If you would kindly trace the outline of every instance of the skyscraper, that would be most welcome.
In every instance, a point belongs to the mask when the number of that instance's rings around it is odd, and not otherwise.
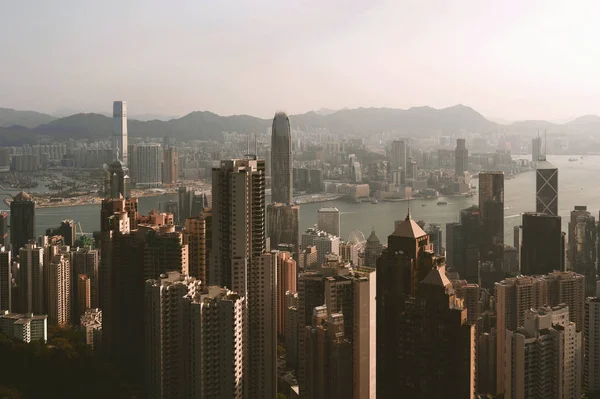
[[[109,165],[108,171],[110,178],[110,198],[117,199],[121,197],[125,199],[130,199],[130,180],[129,169],[123,161],[117,160]]]
[[[531,161],[536,164],[539,160],[541,151],[541,138],[539,137],[534,137],[532,140],[532,157]]]
[[[564,237],[561,231],[561,217],[542,213],[527,212],[523,214],[523,233],[521,249],[521,273],[525,275],[538,275],[547,274],[552,272],[565,270],[564,265]]]
[[[568,228],[568,242],[569,246],[568,255],[570,269],[585,276],[586,284],[586,296],[594,296],[596,289],[596,276],[597,272],[596,268],[597,250],[596,244],[597,236],[597,230],[595,224],[595,218],[587,210],[587,206],[575,206],[575,210],[571,211],[570,220]]]
[[[55,236],[59,235],[63,237],[64,244],[72,247],[75,245],[76,235],[76,231],[75,222],[72,220],[63,220],[60,225],[56,228],[50,228],[46,230],[46,236]]]
[[[135,151],[135,160],[130,168],[136,185],[142,187],[159,187],[162,183],[162,174],[163,150],[159,144],[145,143],[147,144],[138,144],[134,145]]]
[[[318,210],[318,226],[319,230],[320,230],[337,237],[340,237],[340,213],[338,208],[334,207],[323,207]]]
[[[7,250],[4,246],[0,246],[0,310],[8,310],[10,313],[12,310],[12,285],[11,252]]]
[[[52,325],[64,326],[72,322],[71,283],[71,270],[70,261],[68,253],[61,253],[54,256],[49,266],[48,274],[49,278],[48,285],[48,323]]]
[[[409,157],[408,152],[407,144],[405,140],[394,140],[391,145],[391,152],[388,158],[390,162],[391,169],[394,171],[401,168],[405,173],[406,171],[407,158]]]
[[[369,267],[375,267],[376,265],[377,259],[381,254],[383,250],[383,246],[375,233],[375,230],[373,230],[367,239],[365,247],[365,265]]]
[[[245,290],[248,267],[251,263],[253,258],[261,255],[266,250],[265,207],[264,165],[264,160],[255,158],[249,159],[222,160],[218,168],[213,168],[212,174],[213,216],[213,223],[212,246],[209,265],[209,285],[217,285],[233,289],[241,295]],[[235,281],[236,277],[242,280]]]
[[[174,184],[178,179],[179,167],[178,150],[173,147],[168,147],[163,150],[162,169],[162,183],[168,185]]]
[[[289,244],[293,245],[294,251],[298,251],[300,240],[299,229],[300,211],[300,207],[296,205],[289,205],[277,203],[268,204],[266,210],[267,236],[270,240],[271,248],[276,248],[281,244]]]
[[[481,216],[482,231],[481,232],[481,244],[480,257],[482,261],[491,261],[498,265],[501,264],[503,258],[504,234],[504,172],[489,171],[479,173],[479,209]]]
[[[128,153],[127,118],[127,107],[125,101],[113,101],[113,115],[112,138],[113,161],[121,160],[126,165],[128,165]]]
[[[583,383],[585,393],[596,393],[600,392],[600,367],[597,366],[600,362],[600,299],[597,294],[593,297],[588,297],[585,302],[584,350],[584,383]]]
[[[24,313],[45,314],[44,279],[44,268],[43,264],[44,250],[36,245],[33,240],[21,248],[19,252],[20,265],[17,278],[19,290],[18,289],[19,299],[19,312]]]
[[[536,171],[536,212],[540,213],[544,213],[555,216],[558,216],[558,169],[546,160],[545,156],[542,156],[537,164]]]
[[[314,228],[309,228],[306,232],[302,234],[301,241],[302,248],[306,248],[309,246],[315,246],[317,251],[317,265],[321,266],[325,260],[325,257],[329,254],[339,255],[339,247],[340,241],[339,237],[335,236]]]
[[[188,246],[188,253],[189,275],[197,279],[206,286],[208,282],[207,257],[206,234],[206,222],[204,218],[198,217],[187,218],[185,222],[185,229],[183,232],[183,243]]]
[[[99,250],[88,247],[84,248],[79,248],[75,251],[71,251],[71,257],[72,271],[78,275],[84,275],[88,277],[90,282],[90,308],[98,308],[98,294],[99,272]]]
[[[8,241],[8,212],[4,211],[0,213],[0,245],[3,246],[8,246],[9,242]]]
[[[582,333],[575,330],[575,324],[569,321],[569,308],[564,305],[553,308],[547,307],[526,311],[524,325],[515,332],[508,331],[506,335],[505,388],[505,398],[510,399],[531,397],[536,398],[558,398],[579,399],[581,395]]]
[[[284,337],[286,328],[285,321],[285,315],[287,308],[286,304],[287,300],[287,293],[297,293],[297,274],[296,261],[292,258],[290,253],[285,251],[277,251],[275,253],[277,265],[277,332],[279,336]]]
[[[277,112],[274,117],[272,127],[271,158],[271,182],[272,192],[271,199],[273,203],[293,204],[293,199],[292,177],[293,169],[291,130],[289,118],[284,112]]]
[[[10,206],[10,239],[13,257],[19,255],[19,250],[27,244],[29,240],[35,239],[35,202],[30,195],[24,192],[21,192],[13,197]]]
[[[475,398],[475,326],[467,322],[467,310],[461,308],[460,301],[456,299],[452,285],[445,274],[445,267],[442,257],[421,282],[416,297],[406,296],[401,304],[396,305],[402,310],[396,314],[393,326],[388,323],[392,320],[387,318],[382,326],[378,313],[377,322],[377,347],[385,350],[382,354],[377,349],[377,356],[384,361],[377,363],[377,396],[383,398],[405,397],[410,398]],[[380,329],[388,331],[384,346],[380,345]],[[376,298],[379,302],[379,291]],[[376,279],[380,281],[381,275]]]
[[[481,221],[481,215],[480,208],[475,205],[460,211],[460,227],[461,231],[457,238],[461,241],[454,249],[455,253],[460,252],[459,257],[455,259],[455,268],[461,277],[471,283],[479,283],[479,271],[480,251],[482,240],[482,231],[483,227]]]
[[[456,176],[462,175],[466,171],[468,171],[468,150],[466,147],[466,140],[460,138],[456,140],[455,157],[455,172]]]

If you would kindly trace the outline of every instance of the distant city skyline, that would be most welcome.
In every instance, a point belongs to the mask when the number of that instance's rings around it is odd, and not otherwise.
[[[221,115],[246,114],[269,118],[276,109],[295,114],[310,110],[367,107],[407,108],[424,105],[440,108],[466,103],[491,118],[559,120],[600,111],[599,59],[595,55],[595,39],[600,31],[593,19],[600,9],[600,4],[589,1],[570,3],[536,0],[523,4],[514,0],[490,5],[470,0],[458,3],[433,0],[423,2],[363,1],[342,1],[290,3],[265,0],[230,3],[177,1],[148,3],[137,0],[124,3],[111,0],[99,3],[83,3],[70,0],[59,5],[42,3],[33,7],[23,2],[3,2],[0,8],[0,43],[6,52],[0,71],[0,106],[51,113],[67,108],[106,113],[113,98],[124,98],[131,104],[131,114],[184,115],[194,110],[209,110]]]

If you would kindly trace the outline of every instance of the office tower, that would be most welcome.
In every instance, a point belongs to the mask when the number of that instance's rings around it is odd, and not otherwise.
[[[463,249],[462,226],[459,222],[446,223],[446,254],[447,270],[456,270],[463,279],[464,277],[465,269],[463,261]]]
[[[514,226],[513,230],[514,248],[516,249],[517,255],[517,263],[519,267],[518,269],[520,270],[520,255],[521,243],[522,231],[521,233],[522,226],[518,225],[519,226]]]
[[[128,147],[127,124],[127,107],[125,101],[113,101],[113,114],[112,139],[113,161],[121,160],[126,165],[128,165]]]
[[[525,312],[530,309],[536,309],[546,304],[546,294],[544,280],[538,277],[522,276],[522,277],[506,279],[500,282],[496,283],[496,315],[497,319],[496,372],[496,393],[500,394],[504,392],[504,386],[505,342],[504,337],[506,331],[515,331],[525,323]]]
[[[13,257],[19,255],[19,250],[27,244],[30,239],[35,239],[35,202],[30,195],[24,192],[21,192],[13,197],[10,206],[10,239]]]
[[[75,243],[76,237],[76,228],[74,220],[65,220],[56,228],[50,228],[46,230],[46,236],[62,236],[64,241],[64,245],[69,245],[67,246],[73,247]]]
[[[212,220],[213,224],[212,245],[209,266],[209,284],[231,288],[238,292],[245,292],[245,289],[236,289],[235,283],[245,286],[246,272],[254,257],[260,256],[266,250],[264,160],[253,158],[247,159],[223,160],[218,168],[213,168],[212,175],[212,193],[213,197]],[[234,269],[244,272],[237,275],[241,280],[236,283]]]
[[[130,198],[130,180],[129,169],[124,162],[120,160],[116,160],[108,166],[108,173],[110,177],[110,198],[115,199],[121,198],[128,199]]]
[[[495,266],[499,266],[503,258],[502,252],[504,244],[504,176],[503,172],[481,172],[479,175],[479,209],[481,217],[481,241],[480,260],[494,262]]]
[[[585,303],[585,324],[583,333],[584,337],[584,356],[583,389],[586,394],[595,394],[600,392],[600,367],[597,366],[600,362],[600,300],[597,293],[596,296],[586,298]]]
[[[298,258],[299,262],[298,263],[299,270],[315,269],[319,266],[318,261],[318,256],[316,246],[312,245],[308,245],[299,253]]]
[[[11,252],[7,250],[4,246],[0,246],[0,310],[6,310],[10,312],[12,311],[12,273]]]
[[[569,308],[564,305],[553,308],[547,307],[529,310],[525,313],[525,324],[515,332],[510,331],[506,333],[505,390],[504,397],[508,399],[529,397],[536,398],[566,398],[577,399],[581,398],[582,356],[582,339],[581,332],[576,332],[574,323],[569,322]]]
[[[300,242],[299,230],[300,207],[296,205],[291,205],[276,203],[267,205],[266,212],[267,236],[270,240],[271,248],[277,248],[281,244],[292,244],[296,253]]]
[[[481,212],[479,207],[474,205],[460,211],[460,219],[462,246],[457,249],[461,251],[459,258],[462,262],[462,268],[458,262],[457,270],[460,276],[470,283],[479,283],[479,274],[480,250],[482,243],[482,232],[483,228]]]
[[[470,324],[475,324],[481,315],[482,311],[482,304],[480,298],[481,290],[478,284],[467,283],[466,280],[453,280],[452,283],[457,298],[463,300],[464,304],[463,308],[467,310],[467,322]]]
[[[44,288],[44,268],[43,264],[44,250],[36,245],[32,240],[19,250],[19,255],[20,265],[18,270],[17,283],[19,288],[18,292],[19,296],[18,300],[19,312],[24,313],[44,314],[45,305]]]
[[[171,185],[177,182],[178,178],[179,170],[178,166],[179,162],[178,155],[178,150],[173,147],[168,147],[163,150],[162,167],[162,184]]]
[[[442,253],[443,246],[442,245],[443,241],[442,240],[442,233],[441,226],[438,224],[430,223],[426,231],[429,235],[431,244],[433,245],[434,253],[437,256],[445,256],[445,253]]]
[[[416,297],[406,296],[399,306],[402,311],[396,314],[393,327],[389,318],[381,320],[377,314],[377,356],[382,360],[377,362],[377,396],[385,398],[397,397],[416,398],[475,398],[475,326],[467,323],[467,310],[461,308],[460,300],[456,299],[452,286],[445,274],[445,265],[442,258],[435,260],[435,265],[421,282]],[[387,277],[378,274],[378,282]],[[380,344],[380,336],[385,340],[384,346]],[[379,347],[385,350],[380,352]]]
[[[80,324],[81,328],[85,333],[86,339],[86,345],[90,345],[94,351],[100,352],[102,348],[102,311],[98,308],[93,308],[86,310],[80,319]]]
[[[536,212],[556,216],[558,215],[558,169],[553,165],[547,161],[544,154],[537,163],[536,172]]]
[[[71,258],[72,270],[77,276],[82,274],[89,277],[90,285],[90,308],[98,308],[98,294],[99,272],[99,250],[86,247],[84,248],[79,248],[75,251],[71,251]]]
[[[79,322],[81,317],[84,315],[87,310],[91,308],[91,285],[90,278],[84,274],[80,274],[77,279],[77,314],[73,316],[73,321]]]
[[[318,229],[334,236],[340,237],[340,214],[339,210],[335,207],[323,207],[318,210]]]
[[[8,222],[8,212],[2,211],[4,212],[0,212],[0,246],[8,246],[9,243],[8,238],[8,229],[9,231]]]
[[[132,156],[132,164],[130,168],[136,186],[143,187],[159,187],[162,183],[162,171],[161,171],[163,155],[161,146],[158,144],[138,144],[134,146],[135,148],[135,160]]]
[[[47,315],[34,315],[31,313],[19,314],[15,313],[11,313],[7,310],[0,310],[0,332],[6,336],[16,339],[26,343],[37,342],[41,341],[45,344],[47,341]]]
[[[71,267],[68,254],[60,253],[54,256],[48,267],[48,320],[49,324],[63,327],[71,322],[71,314],[72,310],[71,297]]]
[[[316,262],[318,266],[322,265],[325,260],[325,257],[329,254],[339,255],[339,244],[340,240],[339,237],[331,235],[315,228],[309,228],[306,232],[302,234],[301,243],[302,248],[306,248],[309,246],[316,246],[317,257]]]
[[[178,190],[178,214],[179,218],[177,219],[182,222],[187,218],[191,216],[191,206],[193,201],[194,193],[193,189],[185,186],[181,186]]]
[[[206,222],[202,217],[195,217],[187,218],[185,222],[185,229],[183,232],[183,244],[188,246],[188,259],[189,275],[199,280],[202,284],[206,285],[208,281],[206,234]]]
[[[151,225],[147,226],[139,224],[138,231],[147,231],[145,240],[146,244],[144,248],[143,262],[144,266],[144,280],[153,279],[157,278],[162,274],[172,271],[176,271],[188,275],[189,271],[189,266],[188,245],[184,244],[183,239],[183,234],[175,229],[175,225],[162,225],[158,227]]]
[[[564,237],[561,231],[561,217],[542,213],[527,212],[523,214],[522,224],[523,228],[523,234],[521,246],[521,273],[525,275],[538,275],[547,274],[552,272],[565,270],[564,265]]]
[[[468,169],[468,150],[466,147],[466,140],[460,138],[456,140],[455,157],[455,172],[456,176],[463,175]]]
[[[375,233],[375,230],[373,230],[367,239],[365,247],[365,265],[369,267],[375,267],[376,265],[377,259],[381,254],[383,250],[383,246],[378,238]]]
[[[285,336],[286,326],[286,321],[285,316],[287,308],[287,295],[290,293],[297,293],[297,276],[296,261],[292,258],[290,253],[285,251],[276,252],[277,278],[277,334],[282,337]]]
[[[344,335],[344,315],[340,313],[328,313],[326,306],[318,306],[313,309],[312,325],[306,327],[304,332],[307,345],[307,357],[305,367],[308,373],[306,394],[306,398],[331,398],[340,399],[353,397],[352,371],[352,344]]]
[[[402,140],[394,140],[391,145],[391,152],[389,158],[391,168],[394,172],[394,170],[403,169],[401,170],[406,171],[406,163],[409,156],[406,141]]]
[[[248,374],[248,398],[274,398],[277,393],[277,342],[278,308],[278,263],[281,259],[277,250],[270,253],[263,253],[254,260],[252,266],[248,271],[248,291],[247,295],[248,329],[248,350],[246,358]],[[290,278],[284,273],[284,278]]]
[[[284,112],[277,112],[274,117],[272,128],[271,155],[271,183],[272,191],[271,198],[272,202],[292,205],[293,201],[292,174],[293,168],[292,149],[291,130],[289,118]]]
[[[574,271],[585,276],[586,284],[586,296],[594,296],[596,287],[596,276],[597,272],[596,268],[597,250],[596,246],[597,236],[597,230],[595,224],[595,218],[587,210],[587,206],[575,206],[575,210],[571,211],[570,220],[568,228],[568,238],[569,248],[568,252],[569,268]]]
[[[583,330],[584,326],[585,310],[584,306],[585,298],[585,276],[569,271],[560,272],[556,271],[542,277],[545,281],[546,285],[547,299],[545,303],[549,306],[554,307],[565,303],[569,309],[570,321],[574,322],[578,332]]]
[[[540,160],[541,148],[541,138],[539,137],[534,137],[532,140],[532,157],[531,162],[536,163]]]

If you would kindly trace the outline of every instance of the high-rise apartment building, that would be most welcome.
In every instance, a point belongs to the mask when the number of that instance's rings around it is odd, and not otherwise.
[[[455,261],[456,267],[454,268],[458,271],[459,275],[470,283],[479,283],[479,274],[480,251],[482,243],[482,228],[483,230],[480,208],[474,205],[460,211],[460,223],[461,233],[456,237],[460,239],[460,244],[455,246],[454,250],[455,254],[460,253]]]
[[[558,215],[558,169],[553,165],[547,161],[545,155],[540,157],[536,167],[536,212],[556,216]]]
[[[479,173],[479,209],[481,217],[481,240],[480,259],[483,261],[490,261],[500,265],[503,259],[504,233],[504,173],[495,171],[488,171]]]
[[[287,365],[292,368],[297,370],[298,352],[298,346],[299,342],[298,331],[298,292],[288,292],[286,295],[285,324],[285,347],[287,352],[286,361]]]
[[[236,283],[245,286],[246,272],[253,258],[260,256],[266,250],[264,164],[264,160],[250,157],[246,159],[223,160],[218,168],[213,168],[212,175],[212,194],[213,198],[212,217],[213,229],[209,268],[209,284],[222,286],[233,289],[241,294],[246,289],[236,290]],[[242,280],[238,282],[234,281],[238,276]],[[242,272],[234,273],[234,269]]]
[[[18,307],[20,313],[24,313],[45,314],[45,305],[44,278],[44,267],[43,262],[44,254],[44,250],[36,245],[33,240],[19,250],[19,256],[20,264],[17,277],[18,291]]]
[[[340,237],[340,213],[338,208],[334,207],[323,207],[318,210],[318,229],[334,236]]]
[[[504,397],[508,399],[523,398],[558,398],[579,399],[581,395],[582,369],[582,333],[576,331],[575,324],[569,321],[569,306],[562,305],[554,308],[547,307],[525,311],[525,324],[515,332],[509,331],[506,335],[505,374],[505,392]]]
[[[264,253],[257,257],[248,271],[248,286],[247,299],[248,325],[247,334],[248,340],[246,357],[248,377],[248,397],[256,399],[263,398],[271,398],[277,396],[277,346],[278,298],[278,273],[280,257],[277,250],[270,253]]]
[[[145,280],[158,278],[162,274],[172,271],[176,271],[188,275],[189,271],[189,264],[188,245],[183,242],[183,233],[175,230],[175,225],[149,226],[140,224],[138,227],[138,233],[146,233],[143,259],[144,275]]]
[[[297,274],[296,261],[292,258],[290,253],[285,251],[279,251],[275,253],[277,265],[277,334],[282,337],[285,336],[286,326],[286,320],[285,315],[288,307],[287,304],[287,295],[290,293],[297,293]]]
[[[456,299],[451,283],[446,276],[442,257],[421,282],[416,296],[405,296],[404,301],[400,304],[402,311],[397,314],[393,329],[387,317],[384,325],[377,316],[377,355],[382,361],[377,363],[377,396],[385,398],[399,397],[414,398],[475,398],[475,326],[467,322],[467,310],[462,308],[461,301]],[[385,345],[380,345],[380,337],[386,340]],[[380,353],[379,348],[385,349],[385,353]],[[382,276],[378,275],[377,281],[381,281]],[[379,333],[382,328],[387,334]],[[394,367],[384,368],[393,363]]]
[[[71,251],[71,258],[72,270],[77,276],[82,274],[90,278],[90,308],[98,308],[98,295],[99,273],[99,250],[88,247],[83,248],[79,248],[75,251]]]
[[[552,307],[564,304],[568,305],[570,320],[575,323],[577,332],[582,331],[584,327],[585,311],[584,303],[585,301],[585,276],[571,271],[556,271],[542,277],[545,281],[546,285],[547,298],[545,304]]]
[[[24,192],[21,192],[14,196],[10,205],[10,240],[13,256],[17,256],[19,254],[19,250],[27,244],[30,240],[35,239],[35,202],[30,195]]]
[[[394,171],[402,168],[402,171],[406,171],[407,159],[409,158],[408,143],[404,140],[396,140],[391,143],[391,152],[388,157],[388,159],[390,162],[391,169]]]
[[[300,242],[299,228],[300,214],[300,207],[296,205],[290,205],[278,203],[273,203],[268,205],[266,210],[267,236],[270,240],[271,248],[276,248],[281,244],[288,244],[293,245],[295,251],[298,251],[298,247]]]
[[[79,322],[81,317],[85,314],[85,312],[91,308],[91,282],[89,277],[84,274],[80,274],[77,278],[77,305],[75,308],[78,313],[73,315],[73,322]]]
[[[112,140],[113,160],[121,160],[126,165],[128,165],[128,143],[127,120],[127,107],[125,101],[113,101]]]
[[[189,275],[199,280],[202,284],[206,285],[208,282],[207,257],[206,232],[206,219],[199,217],[190,217],[185,220],[185,229],[183,232],[183,244],[188,246],[188,261]]]
[[[587,206],[575,206],[575,210],[571,211],[570,220],[568,228],[568,242],[569,246],[568,251],[569,268],[574,271],[585,276],[586,284],[586,296],[594,296],[596,288],[596,273],[597,247],[596,243],[597,239],[597,231],[595,223],[595,218],[587,210]]]
[[[313,316],[311,325],[306,327],[304,332],[307,345],[307,354],[305,368],[307,372],[307,381],[305,397],[318,399],[333,398],[338,399],[353,398],[352,369],[352,343],[344,336],[345,326],[344,314],[338,313],[329,313],[326,306],[318,306],[313,309]]]
[[[48,267],[48,301],[47,305],[48,309],[48,321],[50,325],[64,326],[71,323],[72,311],[72,305],[71,301],[72,291],[70,258],[68,253],[60,253],[54,256]]]
[[[47,315],[34,315],[30,313],[21,314],[11,313],[7,310],[0,310],[0,332],[8,337],[14,338],[26,343],[35,342],[47,343]]]
[[[69,245],[67,246],[73,247],[75,243],[76,237],[76,228],[74,220],[65,220],[56,228],[50,228],[46,230],[46,236],[50,237],[53,236],[59,236],[63,237],[64,245]]]
[[[447,270],[456,270],[459,274],[461,278],[465,278],[464,274],[463,251],[462,225],[458,222],[446,223],[446,254]]]
[[[163,148],[162,168],[162,183],[166,185],[171,185],[177,182],[178,178],[179,170],[179,159],[178,150],[172,146],[164,149]]]
[[[351,242],[341,242],[339,246],[339,254],[342,260],[350,263],[355,267],[359,265],[359,248],[360,244]]]
[[[466,147],[466,140],[460,138],[456,140],[455,157],[455,172],[456,176],[464,175],[464,172],[468,171],[468,150]]]
[[[289,118],[284,112],[277,112],[274,117],[272,128],[271,155],[271,183],[272,191],[271,198],[272,202],[289,205],[293,204],[293,196],[292,179],[293,170],[292,147],[291,130]]]
[[[12,273],[11,252],[7,250],[4,246],[0,246],[0,310],[6,310],[10,312],[12,311]]]
[[[0,245],[3,246],[8,246],[9,243],[8,238],[8,232],[9,228],[8,219],[8,212],[4,211],[0,213]]]
[[[433,246],[434,254],[437,256],[445,256],[445,253],[442,253],[443,245],[443,236],[440,224],[430,223],[427,227],[426,231],[430,238],[430,242]]]
[[[158,280],[147,280],[145,290],[145,340],[144,345],[147,362],[145,369],[145,398],[197,398],[212,397],[243,398],[245,391],[245,331],[246,320],[244,299],[236,294],[218,287],[209,287],[202,292],[200,282],[192,278],[182,276],[176,272],[172,272]]]
[[[547,274],[552,272],[565,270],[564,263],[564,246],[565,248],[564,236],[561,230],[561,217],[543,213],[525,212],[522,217],[522,229],[523,234],[521,246],[521,273],[525,275],[538,275]]]

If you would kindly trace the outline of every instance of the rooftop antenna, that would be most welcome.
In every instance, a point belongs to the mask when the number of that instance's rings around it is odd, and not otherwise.
[[[546,158],[547,152],[547,131],[545,130],[544,147],[544,155]]]
[[[246,157],[248,157],[248,156],[250,152],[249,153],[250,139],[250,133],[247,133],[247,148]]]
[[[410,210],[410,197],[408,198],[408,202],[407,215],[406,220],[410,220],[411,219]]]
[[[257,137],[255,132],[254,137],[255,151],[255,155],[258,159],[257,141]]]

